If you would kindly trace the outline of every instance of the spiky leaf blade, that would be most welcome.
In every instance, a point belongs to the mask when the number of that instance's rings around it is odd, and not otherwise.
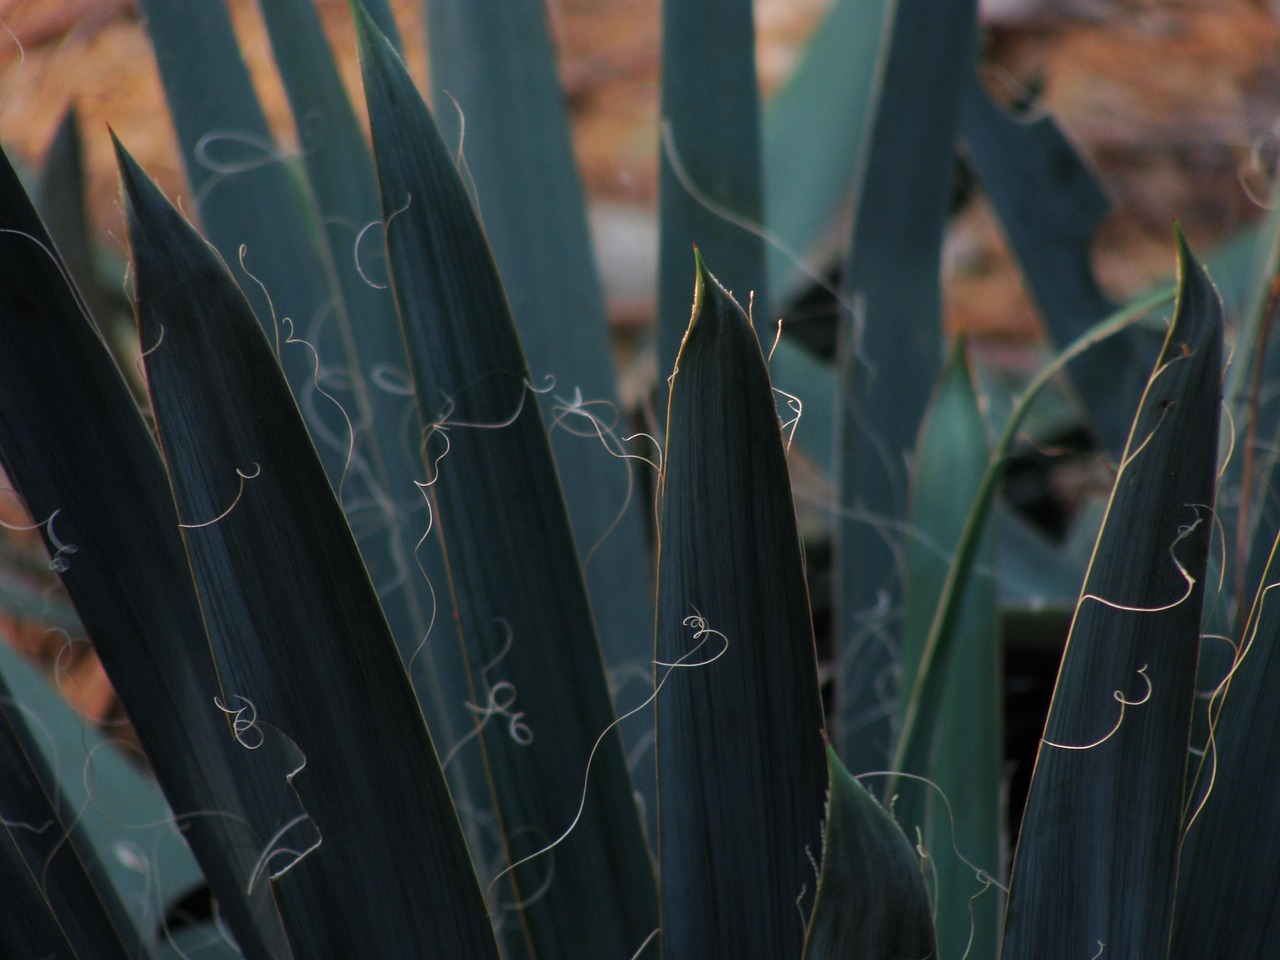
[[[1052,338],[1064,347],[1093,324],[1116,309],[1097,285],[1090,261],[1090,244],[1110,204],[1082,159],[1050,116],[1026,122],[1001,110],[983,89],[975,72],[965,79],[961,113],[962,129],[974,167],[997,213]],[[1108,340],[1074,360],[1069,369],[1076,389],[1086,406],[1101,447],[1115,455],[1122,449],[1156,346],[1138,330],[1130,330]]]
[[[676,360],[688,318],[688,248],[696,243],[717,266],[724,281],[744,301],[753,294],[766,303],[764,242],[733,219],[759,224],[764,214],[761,135],[761,110],[755,60],[755,36],[751,0],[666,0],[662,6],[662,139],[659,188],[660,222],[658,318],[658,366],[664,377]]]
[[[748,317],[697,259],[697,278],[693,314],[673,377],[660,494],[660,550],[656,658],[660,687],[657,706],[663,955],[673,958],[799,955],[803,933],[795,914],[811,905],[826,778],[815,654],[806,585],[778,413],[760,347]]]
[[[215,706],[219,690],[185,557],[166,477],[156,446],[118,369],[86,315],[8,159],[0,165],[0,253],[7,267],[0,275],[0,451],[6,471],[35,518],[62,579],[110,679],[125,706],[185,836],[211,883],[219,890],[220,908],[247,958],[285,957],[290,952],[267,890],[249,885],[260,848],[291,812],[276,801],[265,812],[256,809],[245,785],[261,772],[260,762],[229,737],[226,718]],[[201,816],[212,809],[223,816]]]
[[[318,957],[438,955],[496,957],[497,951],[481,895],[425,724],[346,520],[331,491],[271,346],[220,259],[168,203],[132,159],[118,146],[137,281],[138,317],[150,391],[187,550],[220,674],[223,703],[236,720],[238,738],[274,757],[303,804],[304,817],[285,826],[263,851],[255,884],[269,876],[298,953]]]
[[[889,749],[888,711],[877,700],[894,668],[901,632],[891,613],[901,604],[902,588],[894,556],[902,537],[893,530],[906,514],[906,463],[942,362],[940,256],[954,170],[961,79],[971,67],[974,49],[964,40],[974,32],[975,4],[970,0],[939,6],[926,0],[903,0],[894,6],[884,77],[869,131],[865,164],[860,174],[845,288],[854,313],[846,319],[839,372],[837,486],[841,505],[847,510],[836,532],[837,601],[839,752],[853,772],[884,768]]]
[[[962,339],[954,346],[924,423],[915,456],[906,553],[906,603],[903,652],[904,692],[916,689],[921,668],[939,672],[940,702],[909,730],[910,741],[899,745],[900,771],[914,777],[895,779],[894,814],[908,835],[920,837],[932,864],[939,956],[945,959],[996,955],[1000,902],[994,883],[1000,879],[1003,763],[1002,696],[995,579],[991,575],[992,537],[987,533],[974,561],[986,568],[970,578],[949,638],[938,646],[943,655],[926,659],[933,621],[973,503],[977,500],[988,465],[988,438]],[[907,711],[905,693],[899,715]]]
[[[476,705],[508,703],[499,717],[477,714],[507,849],[512,861],[540,854],[511,872],[526,930],[540,957],[631,956],[658,926],[652,871],[614,718],[601,656],[552,455],[529,379],[529,373],[493,259],[458,172],[403,64],[356,7],[362,63],[380,182],[393,284],[402,317],[422,419],[426,478],[449,569],[449,581],[436,591],[452,600],[461,644],[467,653]]]
[[[826,749],[830,783],[821,864],[813,912],[806,935],[804,960],[841,960],[852,956],[865,960],[897,960],[935,957],[935,939],[929,899],[916,855],[898,824],[845,768],[831,748]]]
[[[446,144],[461,143],[476,202],[535,382],[551,378],[555,386],[538,399],[550,434],[606,662],[615,683],[615,697],[620,713],[637,707],[652,691],[642,679],[651,673],[652,576],[636,464],[618,457],[626,453],[608,319],[587,228],[585,199],[574,158],[565,93],[560,85],[545,4],[537,0],[438,0],[427,3],[429,58],[441,132]],[[656,826],[650,726],[638,718],[621,725],[637,788],[647,800],[651,829]],[[590,416],[600,419],[601,436]]]
[[[1215,291],[1179,235],[1177,308],[1158,365],[1143,396],[1072,625],[1032,783],[1015,860],[1005,928],[1003,957],[1018,960],[1068,953],[1095,954],[1100,943],[1117,956],[1163,957],[1169,945],[1175,879],[1181,845],[1188,741],[1212,517],[1222,365],[1222,315]]]

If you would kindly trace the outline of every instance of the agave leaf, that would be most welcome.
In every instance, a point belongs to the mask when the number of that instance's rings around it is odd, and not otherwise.
[[[540,956],[631,956],[658,925],[652,871],[617,730],[596,635],[547,435],[531,392],[530,377],[492,257],[464,186],[426,108],[394,51],[355,8],[385,220],[392,282],[401,311],[424,432],[422,447],[429,491],[448,563],[449,581],[437,590],[452,601],[461,646],[467,651],[479,727],[508,853],[513,863],[532,857],[508,874],[524,907],[518,913]]]
[[[898,824],[849,773],[830,747],[827,752],[830,785],[821,865],[814,908],[806,936],[804,960],[835,960],[855,956],[864,960],[898,960],[936,958],[935,937],[928,896],[915,854]]]
[[[10,648],[0,645],[0,679],[8,686],[12,700],[7,707],[33,731],[33,741],[54,779],[43,786],[47,795],[61,794],[60,813],[76,823],[93,853],[88,859],[115,891],[138,931],[153,937],[166,914],[189,892],[206,884],[189,848],[173,828],[173,817],[154,780],[144,775],[113,743],[101,735],[67,704],[55,688]]]
[[[660,685],[657,707],[663,955],[670,957],[798,956],[803,943],[795,909],[809,909],[825,782],[821,712],[807,590],[777,410],[759,345],[748,317],[696,258],[697,276],[693,315],[673,376],[660,495],[660,549],[656,659]]]
[[[802,58],[785,84],[768,100],[762,120],[765,222],[771,242],[766,251],[771,309],[778,311],[811,280],[805,269],[823,270],[840,241],[836,234],[847,208],[856,168],[865,151],[864,138],[880,87],[886,50],[884,25],[892,22],[888,0],[836,0],[805,47]],[[794,261],[797,256],[809,265],[804,269]]]
[[[941,703],[930,725],[918,724],[910,729],[910,741],[899,745],[903,771],[922,780],[898,780],[894,812],[907,834],[920,837],[932,862],[939,957],[995,956],[997,947],[1000,900],[994,887],[1001,865],[1002,703],[995,581],[989,575],[976,575],[964,593],[947,654],[932,661],[928,668],[940,672]],[[914,679],[921,668],[935,613],[972,505],[979,495],[988,459],[988,440],[963,343],[960,339],[953,349],[926,418],[916,452],[909,521],[913,536],[906,546],[906,602],[903,649],[903,676]],[[990,570],[993,553],[991,534],[986,534],[974,560]]]
[[[282,336],[277,318],[291,318],[295,334],[311,343],[328,363],[339,357],[349,369],[353,365],[344,354],[341,324],[331,322],[338,294],[335,277],[325,261],[319,219],[297,174],[287,163],[268,126],[235,37],[224,0],[141,0],[141,6],[181,149],[183,165],[192,191],[191,203],[207,236],[228,264],[239,264],[244,246],[242,277],[249,277],[248,295],[256,316],[271,339]],[[315,360],[304,350],[285,351],[285,369],[300,406],[306,410],[333,487],[339,489],[347,466],[348,438],[346,422],[336,407],[318,395]],[[348,406],[356,406],[332,382],[326,386]]]
[[[249,884],[261,844],[291,814],[280,802],[258,809],[244,787],[260,769],[258,757],[245,751],[228,734],[226,718],[214,705],[219,692],[159,453],[114,362],[87,317],[8,161],[0,165],[0,254],[8,268],[0,273],[0,452],[6,472],[38,521],[57,570],[131,719],[186,838],[211,883],[218,889],[221,911],[247,958],[286,957],[290,954],[267,890]]]
[[[57,776],[47,762],[28,715],[0,675],[0,768],[5,771],[3,795],[0,799],[0,885],[5,901],[6,921],[0,928],[0,950],[12,957],[83,957],[87,960],[120,960],[153,956],[131,914],[126,909],[93,845],[76,821],[76,810],[60,789]]]
[[[1052,338],[1059,344],[1069,343],[1096,321],[1114,312],[1115,307],[1099,289],[1090,264],[1090,243],[1110,204],[1091,174],[1052,117],[1025,122],[1007,114],[988,97],[973,71],[964,82],[962,125],[971,160],[997,212]],[[1136,329],[1111,338],[1075,360],[1069,370],[1102,448],[1117,456],[1122,448],[1156,350]]]
[[[840,505],[851,513],[838,526],[836,556],[839,752],[852,771],[883,769],[887,756],[891,708],[877,710],[885,675],[895,671],[901,627],[895,622],[902,599],[899,525],[906,515],[906,462],[942,364],[940,254],[953,176],[961,81],[972,66],[974,48],[963,40],[974,32],[975,4],[970,0],[939,6],[926,0],[903,0],[895,6],[882,85],[869,130],[867,154],[859,182],[846,287],[855,313],[844,333],[839,381],[837,485]],[[868,725],[855,719],[868,713],[881,719]]]
[[[260,856],[259,884],[269,872],[292,940],[301,955],[323,957],[435,955],[497,957],[496,944],[430,737],[356,546],[265,336],[223,264],[117,144],[124,186],[149,387],[188,553],[219,670],[223,702],[242,742],[293,766],[278,771],[295,789],[306,813],[273,836]]]
[[[717,266],[724,283],[744,300],[753,296],[766,304],[764,243],[733,218],[759,225],[763,216],[760,100],[755,63],[755,38],[751,0],[666,0],[662,6],[663,41],[661,86],[662,144],[659,178],[660,231],[657,354],[659,371],[672,370],[688,323],[688,251],[693,243]],[[773,335],[766,320],[761,319],[761,339]]]
[[[564,94],[559,82],[545,6],[540,0],[434,0],[427,4],[429,60],[444,141],[461,143],[476,202],[536,384],[548,377],[555,385],[539,399],[550,436],[607,664],[611,670],[619,712],[635,709],[651,692],[652,574],[643,522],[647,514],[639,495],[643,478],[634,475],[623,441],[609,327],[587,228],[585,201],[574,158]],[[630,720],[621,726],[636,786],[647,802],[650,834],[656,829],[651,726]],[[589,416],[599,417],[602,429],[614,431],[605,445]],[[465,140],[461,137],[460,117],[465,117]]]
[[[1090,955],[1100,947],[1121,956],[1162,957],[1168,948],[1186,781],[1187,740],[1194,691],[1215,478],[1222,355],[1222,305],[1179,234],[1179,297],[1159,365],[1151,378],[1134,425],[1072,625],[1032,783],[1016,855],[1006,922],[1003,956],[1012,960],[1064,953]]]
[[[455,644],[435,642],[432,629],[438,603],[429,584],[443,580],[443,562],[435,539],[422,540],[431,523],[426,505],[414,484],[423,471],[413,428],[417,413],[408,383],[408,363],[394,295],[389,287],[382,239],[381,206],[371,152],[339,75],[311,0],[259,0],[302,142],[303,161],[313,196],[324,223],[329,256],[341,294],[335,305],[335,320],[345,325],[347,368],[330,360],[325,367],[348,383],[352,397],[351,462],[343,474],[342,501],[402,656],[410,670],[436,745],[447,753],[471,725],[467,676]],[[481,764],[467,757],[449,767],[453,796],[460,809],[482,812],[487,789]],[[487,858],[475,818],[465,820],[477,860]]]
[[[78,113],[74,105],[65,112],[56,130],[41,173],[37,206],[44,221],[74,282],[84,296],[90,315],[104,322],[109,316],[110,304],[95,269],[93,243],[90,233],[84,183],[84,159],[79,127]]]
[[[1242,641],[1227,679],[1209,704],[1213,738],[1200,766],[1199,781],[1207,786],[1193,797],[1180,868],[1171,957],[1180,960],[1202,957],[1239,958],[1269,956],[1280,950],[1280,919],[1273,908],[1280,893],[1274,869],[1280,813],[1277,785],[1280,781],[1280,736],[1277,732],[1274,692],[1280,665],[1280,610],[1273,589],[1280,574],[1280,544],[1278,540],[1240,637]]]

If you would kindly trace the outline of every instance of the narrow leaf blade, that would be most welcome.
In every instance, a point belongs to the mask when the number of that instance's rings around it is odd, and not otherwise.
[[[1222,355],[1222,308],[1210,283],[1179,236],[1179,294],[1174,320],[1134,425],[1070,633],[1027,804],[1014,868],[1002,954],[1009,960],[1105,950],[1122,956],[1164,956],[1168,947],[1184,801],[1188,741],[1204,591],[1215,480]]]
[[[355,544],[269,345],[244,298],[213,251],[186,224],[134,162],[118,146],[136,273],[140,335],[151,347],[146,356],[149,386],[189,555],[223,686],[221,701],[236,720],[239,738],[282,763],[277,773],[295,788],[305,813],[270,840],[260,859],[261,871],[271,873],[293,943],[305,956],[496,956],[496,944],[429,735]]]
[[[552,454],[531,390],[529,373],[491,253],[456,168],[402,63],[356,7],[362,63],[380,182],[393,284],[401,312],[421,414],[426,481],[450,574],[437,591],[452,601],[461,646],[467,654],[476,704],[508,702],[504,721],[493,716],[479,725],[508,855],[512,861],[533,857],[509,874],[522,904],[521,918],[541,957],[632,956],[658,925],[651,867],[617,730],[595,631]]]
[[[916,857],[904,833],[876,800],[850,774],[829,747],[827,753],[830,783],[822,861],[813,913],[806,936],[804,960],[836,960],[854,956],[867,960],[899,960],[935,957],[935,941],[929,899]]]
[[[660,501],[661,526],[656,657],[661,685],[657,701],[663,950],[668,957],[797,956],[804,934],[794,912],[812,902],[813,868],[826,779],[822,742],[823,725],[807,591],[775,401],[756,336],[746,315],[698,260],[694,312],[673,377]]]

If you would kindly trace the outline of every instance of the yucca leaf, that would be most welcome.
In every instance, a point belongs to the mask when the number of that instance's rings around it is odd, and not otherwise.
[[[1211,736],[1199,770],[1200,789],[1193,795],[1180,868],[1171,957],[1180,960],[1207,957],[1229,960],[1268,956],[1280,951],[1280,919],[1275,908],[1280,891],[1274,869],[1280,825],[1280,736],[1273,696],[1280,666],[1280,608],[1273,590],[1280,568],[1280,550],[1273,548],[1268,568],[1242,631],[1229,680],[1215,695],[1210,705]],[[1206,645],[1223,641],[1206,638]]]
[[[94,853],[87,858],[114,890],[139,931],[151,939],[158,933],[161,921],[182,898],[206,883],[187,845],[173,829],[171,813],[154,780],[69,706],[56,688],[11,649],[0,644],[0,677],[10,690],[10,706],[28,725],[58,788],[45,785],[46,794],[61,793],[64,805],[59,810],[73,820]]]
[[[910,741],[900,745],[901,771],[921,779],[897,779],[894,813],[908,835],[919,836],[931,861],[939,954],[945,960],[996,955],[1000,904],[997,888],[1001,866],[1001,802],[1003,767],[1002,694],[995,580],[985,573],[971,577],[961,602],[948,652],[930,662],[927,668],[940,672],[940,702],[931,722],[910,728]],[[988,441],[963,342],[957,340],[927,414],[916,451],[908,522],[911,532],[906,548],[906,603],[902,661],[904,678],[915,678],[921,667],[936,611],[973,502],[978,498],[988,462]],[[977,552],[976,563],[991,569],[993,538],[988,532]]]
[[[1163,957],[1168,949],[1186,783],[1187,743],[1194,689],[1215,480],[1222,355],[1222,317],[1216,294],[1179,234],[1179,295],[1173,323],[1137,415],[1072,625],[1023,820],[1008,903],[1003,955],[1008,960],[1105,951],[1121,956]]]
[[[693,243],[715,264],[724,283],[744,301],[754,295],[761,303],[760,339],[773,334],[762,306],[766,303],[764,245],[759,237],[730,220],[736,218],[758,225],[764,214],[760,100],[755,62],[755,39],[751,0],[666,0],[662,5],[663,39],[661,89],[662,141],[659,178],[660,225],[657,354],[661,380],[673,367],[688,320],[688,250]]]
[[[151,951],[110,881],[108,871],[76,819],[76,808],[68,802],[37,741],[28,716],[0,675],[0,769],[6,773],[0,800],[0,894],[5,905],[5,922],[0,925],[0,951],[10,957],[74,957],[89,960],[120,960],[152,957]]]
[[[864,154],[868,120],[872,116],[884,68],[886,11],[893,8],[886,0],[835,0],[807,44],[791,77],[767,101],[762,124],[765,222],[770,240],[766,254],[771,310],[783,310],[788,300],[812,280],[793,259],[803,257],[808,268],[822,270],[844,239],[837,236],[855,180],[855,171]]]
[[[1065,346],[1116,308],[1097,286],[1090,261],[1090,243],[1110,204],[1081,158],[1050,116],[1025,122],[1006,114],[984,91],[975,73],[971,72],[963,83],[962,130],[974,167],[997,212],[1052,339]],[[1069,368],[1076,390],[1088,409],[1090,421],[1102,448],[1116,456],[1123,447],[1156,347],[1137,330],[1128,330],[1078,357]]]
[[[902,545],[898,526],[906,514],[907,459],[941,365],[941,246],[954,172],[961,80],[972,67],[975,4],[970,0],[939,6],[926,0],[903,0],[895,5],[882,87],[870,124],[866,159],[859,183],[846,288],[855,312],[844,331],[839,383],[837,486],[840,505],[850,513],[838,524],[836,557],[839,753],[853,772],[884,768],[889,748],[889,708],[879,703],[886,676],[896,669],[902,587],[894,552]],[[865,716],[880,718],[868,724],[858,719]]]
[[[407,388],[408,366],[396,303],[387,281],[377,180],[369,145],[348,98],[311,0],[259,0],[283,81],[303,143],[303,161],[311,191],[324,222],[328,256],[339,286],[333,321],[344,325],[345,357],[322,358],[329,375],[347,382],[351,399],[351,460],[341,486],[343,504],[403,658],[409,668],[436,744],[444,752],[452,748],[470,726],[466,673],[451,642],[435,642],[432,629],[438,603],[429,581],[443,578],[443,564],[435,540],[420,541],[431,523],[426,505],[414,484],[423,471],[415,437],[416,403]],[[486,786],[480,765],[463,762],[449,768],[455,800],[462,808],[480,810]]]
[[[206,236],[247,285],[249,301],[269,338],[277,336],[276,318],[291,318],[297,336],[310,342],[327,362],[350,362],[344,355],[341,326],[329,321],[337,293],[335,276],[325,267],[319,219],[295,170],[289,165],[267,123],[234,34],[224,0],[141,0],[141,7],[181,149],[183,165],[192,190],[191,203]],[[307,410],[332,486],[339,488],[346,468],[348,444],[345,421],[335,406],[316,394],[315,361],[304,350],[288,351],[283,363],[300,406]],[[330,383],[328,392],[343,395]],[[244,267],[239,267],[243,245]]]
[[[628,450],[619,438],[628,433],[620,415],[609,327],[587,228],[585,202],[572,148],[565,97],[559,82],[545,6],[540,0],[433,0],[427,4],[429,56],[437,113],[445,143],[460,142],[479,214],[498,267],[535,384],[551,378],[555,384],[539,400],[550,435],[606,661],[612,672],[620,713],[638,706],[652,691],[635,677],[649,677],[652,636],[652,574],[643,522],[648,512],[638,498],[643,479],[632,474],[631,462],[617,458]],[[621,726],[637,788],[647,800],[652,831],[655,799],[649,725],[630,720]],[[606,447],[588,416],[600,417],[604,429],[614,431]]]
[[[394,51],[356,7],[356,18],[382,198],[393,287],[401,313],[421,415],[426,482],[448,562],[449,580],[436,591],[452,601],[461,646],[467,651],[477,715],[508,855],[514,863],[540,853],[511,872],[526,930],[540,957],[631,956],[658,926],[652,871],[614,718],[601,656],[552,455],[500,280],[465,188],[421,98]]]
[[[823,722],[806,585],[775,398],[751,322],[695,255],[697,275],[693,314],[673,376],[660,495],[659,589],[656,651],[662,937],[665,957],[797,957],[804,937],[795,909],[809,910],[826,778],[823,756]]]
[[[276,773],[296,790],[305,814],[267,840],[252,886],[270,877],[292,941],[301,956],[432,956],[496,957],[497,951],[480,892],[425,724],[359,554],[267,340],[221,261],[181,218],[121,147],[117,146],[124,186],[149,387],[188,553],[219,671],[224,709],[232,715],[238,740],[281,764]]]
[[[829,793],[821,863],[814,908],[806,936],[804,960],[842,960],[851,956],[866,960],[904,960],[936,957],[935,936],[928,897],[916,855],[898,824],[848,772],[833,751],[828,747]]]
[[[211,883],[218,889],[221,912],[248,958],[288,957],[288,948],[265,887],[249,888],[260,846],[290,813],[278,804],[259,813],[244,790],[259,762],[229,736],[225,716],[214,706],[219,690],[179,534],[165,473],[153,440],[117,367],[85,314],[11,165],[0,163],[0,257],[6,265],[0,281],[0,458],[40,529],[68,593],[137,732],[187,840]]]

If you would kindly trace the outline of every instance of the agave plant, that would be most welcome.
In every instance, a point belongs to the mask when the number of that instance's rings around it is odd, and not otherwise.
[[[260,0],[303,143],[299,158],[247,159],[234,151],[273,144],[220,2],[143,0],[204,238],[118,144],[146,416],[12,168],[0,169],[0,453],[141,741],[155,784],[59,714],[20,665],[3,661],[3,873],[13,917],[0,939],[13,956],[576,957],[1264,956],[1277,938],[1266,853],[1274,848],[1268,589],[1277,522],[1264,463],[1219,449],[1224,316],[1214,285],[1179,236],[1176,287],[1120,309],[1099,294],[1082,251],[1098,215],[1097,188],[1050,120],[1025,126],[990,103],[973,76],[972,7],[837,2],[791,84],[762,110],[754,81],[749,2],[671,3],[664,12],[662,247],[657,345],[667,414],[655,438],[627,437],[617,421],[608,339],[546,26],[539,3],[427,3],[433,78],[468,118],[462,173],[451,111],[430,112],[403,65],[386,3],[354,4],[371,151],[307,1]],[[1090,562],[1077,573],[1071,629],[1011,870],[1004,864],[999,621],[1010,568],[1070,565],[997,508],[1000,481],[1038,395],[1067,369],[1101,448],[1117,455],[1116,482]],[[990,430],[964,342],[942,349],[937,265],[957,135],[966,141],[1062,350]],[[838,565],[833,710],[825,710],[787,456],[830,471]],[[793,295],[842,198],[852,193],[842,353],[833,366],[774,336],[768,321]],[[1261,297],[1239,325],[1226,407],[1260,447],[1274,430],[1258,393],[1271,374],[1265,331],[1276,304]],[[1264,291],[1278,259],[1270,225],[1244,284]],[[1134,323],[1177,298],[1159,345]],[[827,151],[791,147],[843,129]],[[1241,548],[1212,554],[1215,528]],[[185,914],[207,888],[209,916]],[[657,490],[652,520],[636,490]]]

